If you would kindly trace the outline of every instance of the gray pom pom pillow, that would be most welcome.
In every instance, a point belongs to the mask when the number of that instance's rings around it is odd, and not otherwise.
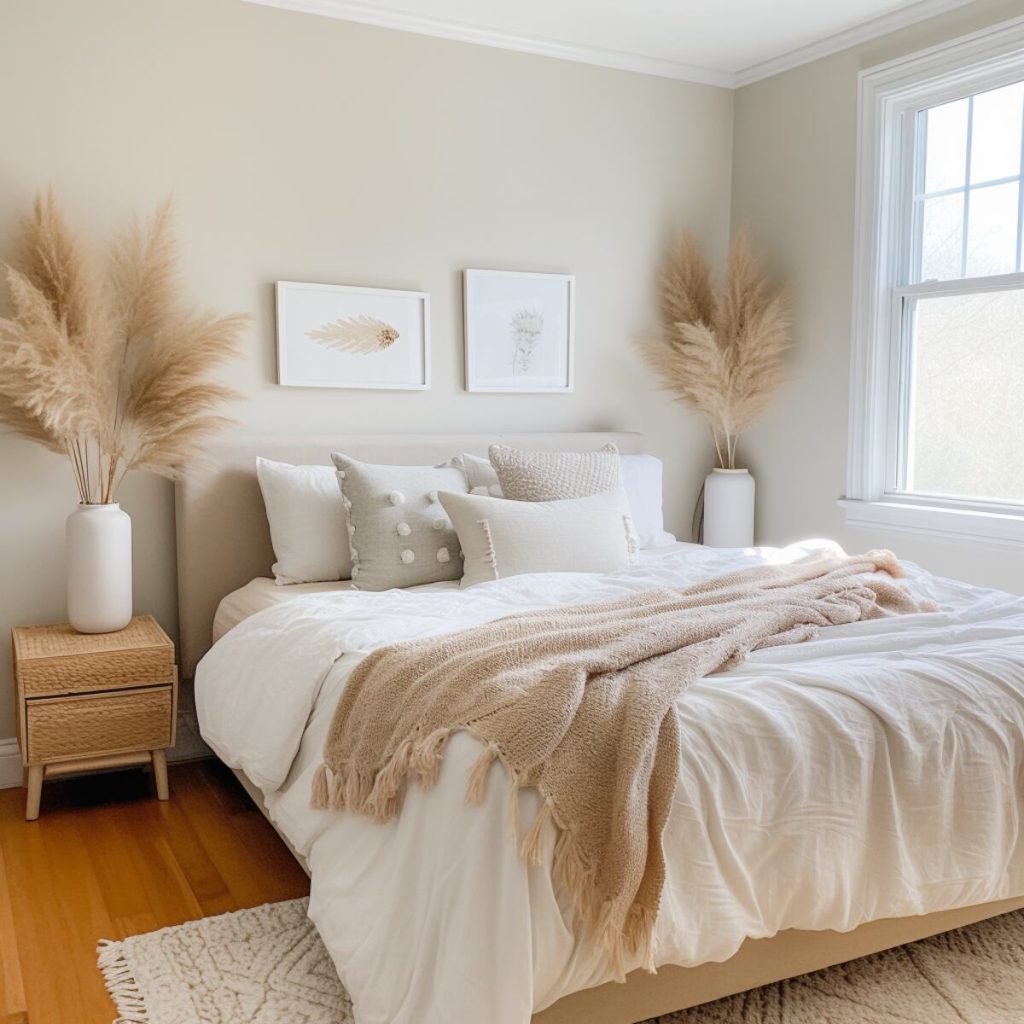
[[[457,534],[438,496],[439,491],[465,493],[468,489],[464,473],[456,467],[395,466],[364,463],[340,453],[332,453],[344,504],[347,511],[353,585],[359,589],[376,591],[460,579],[462,575],[462,557]]]

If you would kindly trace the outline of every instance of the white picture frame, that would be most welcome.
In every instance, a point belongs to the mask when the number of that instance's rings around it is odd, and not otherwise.
[[[465,389],[470,392],[564,394],[573,392],[575,278],[571,275],[473,269],[465,269],[464,274]]]
[[[430,322],[429,295],[425,292],[284,281],[276,282],[278,384],[289,387],[424,390],[430,388]]]

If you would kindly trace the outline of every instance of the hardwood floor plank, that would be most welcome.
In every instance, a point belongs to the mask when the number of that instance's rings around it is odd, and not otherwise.
[[[149,777],[137,771],[52,782],[45,787],[42,816],[35,822],[24,822],[24,790],[0,791],[0,1024],[109,1024],[115,1014],[96,964],[95,948],[100,938],[120,938],[204,916],[308,894],[308,878],[228,770],[214,761],[171,767],[171,799],[166,803],[155,801]]]
[[[78,929],[68,925],[71,904],[67,897],[76,881],[62,875],[54,877],[52,860],[48,852],[47,837],[55,830],[40,828],[38,823],[20,821],[4,829],[2,839],[6,882],[14,914],[20,964],[28,1012],[33,1021],[70,1021],[85,1013],[94,1013],[98,1006],[95,979],[88,971],[88,951],[82,948]]]
[[[0,842],[0,1024],[16,1021],[25,1011],[27,1006],[22,981],[14,912],[8,887],[2,882],[7,876],[2,842]],[[4,812],[0,806],[0,816]]]
[[[210,773],[204,773],[188,780],[188,785],[182,787],[178,799],[210,858],[225,881],[235,903],[234,910],[261,904],[308,894],[308,879],[269,824],[251,803],[229,773],[227,779]],[[235,814],[223,814],[225,790],[229,786],[240,791],[245,802]]]
[[[235,909],[235,904],[227,885],[206,851],[198,834],[176,799],[175,778],[172,774],[170,802],[159,804],[158,812],[161,816],[169,849],[185,877],[203,916],[211,916]]]

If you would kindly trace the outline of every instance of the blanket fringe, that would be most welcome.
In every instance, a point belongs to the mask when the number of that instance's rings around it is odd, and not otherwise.
[[[465,798],[466,802],[472,805],[480,805],[484,801],[490,769],[499,756],[499,752],[495,743],[491,742],[485,748],[478,757],[468,777]]]
[[[416,772],[423,787],[428,790],[434,787],[439,779],[443,750],[453,730],[446,728],[442,728],[435,731],[414,745],[410,761],[411,768]]]
[[[359,771],[355,769],[350,769],[345,777],[344,784],[344,806],[360,813],[364,813],[373,787],[374,775],[370,773]]]
[[[552,868],[553,878],[557,884],[568,892],[583,918],[593,920],[597,914],[597,907],[594,898],[596,869],[587,859],[582,849],[570,832],[564,828],[559,831],[555,846]]]
[[[545,827],[552,822],[553,815],[550,803],[546,800],[542,805],[522,842],[520,846],[520,855],[529,865],[540,866],[543,860],[544,841]]]
[[[518,780],[513,773],[509,787],[506,805],[506,831],[508,835],[517,846],[519,842],[519,793],[520,785]]]
[[[404,786],[409,770],[414,748],[414,740],[406,739],[397,749],[388,764],[378,774],[368,801],[367,808],[376,820],[381,822],[390,820],[399,814]]]
[[[133,973],[124,955],[124,944],[118,941],[100,940],[97,949],[97,964],[104,978],[105,985],[114,1003],[119,1016],[112,1024],[149,1024],[151,1019]]]
[[[594,927],[594,933],[598,941],[608,954],[614,981],[625,982],[629,964],[639,959],[641,967],[649,973],[656,973],[656,962],[654,936],[656,913],[646,907],[632,906],[624,914],[621,903],[608,901],[602,907]]]
[[[328,770],[326,764],[321,764],[317,769],[314,775],[311,802],[312,809],[321,810],[326,810],[330,808],[330,795],[328,777]]]
[[[330,808],[337,810],[341,810],[345,809],[343,779],[339,774],[332,772],[328,769],[329,794]]]

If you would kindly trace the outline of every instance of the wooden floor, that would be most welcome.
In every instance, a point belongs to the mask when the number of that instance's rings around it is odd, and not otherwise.
[[[44,786],[41,819],[25,823],[23,789],[0,790],[0,1024],[111,1024],[115,1014],[95,962],[95,948],[100,938],[117,939],[202,917],[309,894],[307,877],[228,770],[218,762],[208,761],[170,767],[171,800],[164,804],[154,799],[150,774],[137,770],[51,782]]]

